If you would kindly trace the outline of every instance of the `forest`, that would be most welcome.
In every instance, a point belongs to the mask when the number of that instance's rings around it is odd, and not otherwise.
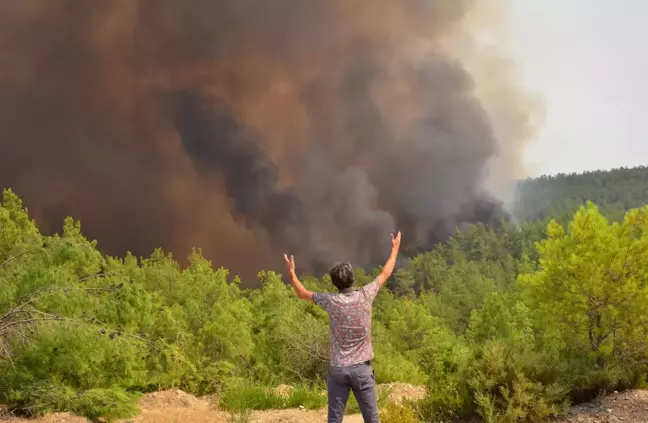
[[[644,166],[639,167],[592,171],[582,173],[560,174],[552,176],[542,176],[538,178],[529,178],[518,183],[513,209],[515,216],[524,221],[534,221],[539,219],[554,218],[569,218],[577,208],[588,201],[593,201],[610,219],[621,219],[627,210],[644,206],[648,200],[648,168]]]
[[[378,383],[397,381],[429,386],[425,400],[401,404],[403,413],[414,413],[421,422],[452,421],[476,417],[486,422],[531,422],[560,414],[570,404],[590,399],[602,391],[645,386],[648,367],[648,206],[648,171],[647,167],[527,179],[520,184],[512,219],[501,220],[497,225],[471,224],[429,251],[410,256],[375,299],[373,321],[374,366]],[[224,407],[234,411],[264,407],[323,406],[322,390],[328,355],[328,317],[318,306],[297,300],[280,273],[259,272],[259,289],[246,289],[239,278],[203,257],[199,249],[190,252],[186,267],[160,249],[148,257],[109,257],[98,250],[96,241],[85,239],[79,222],[67,217],[59,234],[42,235],[20,198],[9,189],[3,191],[0,212],[0,398],[15,414],[33,416],[66,409],[91,418],[118,418],[137,414],[137,400],[142,393],[175,387],[197,395],[218,395]],[[268,389],[283,383],[298,387],[292,397],[279,404],[267,395]],[[328,277],[303,276],[308,289],[334,291]],[[358,269],[358,286],[369,282],[377,272]]]

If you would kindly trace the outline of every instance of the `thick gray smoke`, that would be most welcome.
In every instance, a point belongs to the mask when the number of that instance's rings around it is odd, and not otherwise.
[[[500,153],[514,161],[523,139],[497,139],[488,114],[475,94],[475,81],[458,60],[444,52],[440,40],[453,35],[472,5],[472,1],[370,0],[111,0],[23,0],[0,2],[0,185],[13,187],[45,230],[56,230],[66,214],[81,219],[85,233],[109,253],[120,254],[127,250],[146,255],[159,246],[184,257],[192,246],[201,247],[208,258],[247,276],[278,264],[284,251],[295,254],[303,270],[321,271],[336,260],[345,258],[368,267],[384,260],[391,230],[404,231],[406,248],[424,247],[445,237],[464,221],[490,221],[502,213],[499,202],[484,190],[488,163]]]

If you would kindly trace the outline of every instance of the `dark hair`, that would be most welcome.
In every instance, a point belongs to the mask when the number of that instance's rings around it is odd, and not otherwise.
[[[354,269],[350,263],[345,261],[334,265],[329,272],[333,285],[340,290],[346,289],[351,287],[355,281]]]

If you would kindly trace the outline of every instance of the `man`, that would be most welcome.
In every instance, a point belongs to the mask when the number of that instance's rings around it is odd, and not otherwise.
[[[351,389],[361,409],[365,423],[379,423],[375,377],[371,364],[374,357],[371,339],[371,314],[373,299],[393,272],[402,236],[399,231],[396,236],[391,235],[392,248],[391,253],[382,270],[375,280],[359,290],[351,289],[355,279],[353,267],[347,262],[338,263],[330,269],[331,282],[338,288],[339,293],[313,293],[304,287],[295,273],[295,264],[293,256],[283,255],[291,278],[292,285],[298,297],[303,300],[312,301],[325,309],[330,316],[330,364],[327,378],[328,396],[328,423],[341,423]]]

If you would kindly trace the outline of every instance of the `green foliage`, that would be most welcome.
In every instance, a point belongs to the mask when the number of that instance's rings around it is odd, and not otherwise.
[[[129,393],[119,388],[112,388],[108,389],[100,388],[80,392],[72,402],[69,409],[76,414],[85,416],[91,419],[98,419],[100,416],[109,421],[119,418],[131,417],[137,414],[139,410],[135,403],[139,397],[137,394]]]
[[[623,367],[622,373],[628,373],[627,364],[635,368],[646,363],[646,341],[648,334],[645,321],[648,304],[648,208],[629,211],[622,222],[609,223],[599,212],[597,207],[590,203],[579,210],[567,229],[553,221],[548,225],[548,239],[538,244],[540,268],[537,272],[520,276],[520,282],[528,302],[545,325],[557,333],[557,342],[566,356],[593,370],[592,374],[604,372],[611,376]]]
[[[495,292],[486,297],[483,307],[472,312],[468,329],[466,335],[476,346],[491,340],[502,339],[519,346],[528,345],[533,345],[535,341],[534,334],[532,329],[533,325],[531,310],[511,292]]]
[[[261,386],[255,383],[247,382],[228,387],[221,393],[220,404],[223,409],[238,412],[249,410],[283,409],[286,402],[284,397],[277,393],[273,392],[271,388]]]
[[[120,388],[113,388],[107,389],[99,388],[82,391],[77,391],[61,384],[36,382],[31,384],[25,384],[19,389],[10,391],[6,398],[13,406],[13,411],[32,417],[43,415],[51,412],[68,411],[94,419],[103,418],[109,421],[119,418],[131,417],[137,414],[139,409],[135,404],[139,396],[133,393],[129,393]]]
[[[241,413],[248,410],[281,409],[292,408],[302,406],[308,409],[319,409],[327,405],[327,399],[325,391],[316,387],[298,386],[287,394],[275,391],[271,388],[262,386],[257,383],[249,381],[245,381],[230,386],[223,391],[220,398],[220,404],[223,409]]]
[[[282,281],[279,275],[271,272],[264,272],[258,275],[263,284],[261,290],[252,294],[252,304],[257,316],[251,331],[256,334],[256,347],[255,358],[260,365],[255,369],[256,377],[269,384],[290,381],[316,381],[324,378],[327,370],[329,349],[328,324],[324,311],[304,302],[296,301],[293,292]]]
[[[286,399],[286,408],[295,408],[299,406],[303,406],[307,409],[319,409],[327,406],[328,402],[324,386],[317,390],[317,387],[310,387],[303,385],[297,385]]]
[[[235,411],[240,421],[250,420],[248,410],[302,406],[319,409],[327,404],[323,388],[329,355],[328,316],[318,306],[297,300],[290,287],[274,272],[259,273],[260,289],[246,290],[239,279],[203,258],[199,250],[191,251],[186,269],[160,249],[147,258],[105,256],[82,233],[80,223],[66,218],[60,234],[42,236],[18,197],[4,190],[0,207],[0,400],[17,413],[32,415],[66,409],[90,417],[118,418],[134,414],[139,393],[175,387],[199,395],[218,394],[224,408]],[[581,195],[556,212],[555,218],[514,224],[505,220],[495,225],[466,225],[447,241],[409,258],[375,300],[372,339],[376,355],[374,363],[378,383],[403,382],[428,386],[428,396],[417,404],[393,405],[383,411],[384,421],[447,421],[479,415],[486,421],[516,422],[533,421],[560,413],[568,399],[585,400],[605,389],[643,386],[648,369],[648,207],[610,215],[610,208],[585,204]],[[616,200],[608,193],[591,198],[621,204],[619,210],[648,202],[638,189],[624,190]],[[538,181],[539,186],[577,181],[562,194],[574,196],[583,184],[578,177]],[[329,278],[304,277],[305,286],[318,291],[333,291]],[[269,388],[284,383],[297,386],[285,397]],[[371,281],[376,272],[358,271],[359,286]],[[524,207],[540,207],[544,197],[524,200]],[[346,413],[360,411],[352,394]],[[387,408],[387,395],[380,389],[380,405]],[[630,172],[640,181],[645,170]]]
[[[587,202],[591,201],[601,207],[603,214],[615,221],[622,220],[625,212],[631,209],[641,207],[648,203],[648,192],[645,187],[648,182],[648,167],[640,166],[633,168],[621,168],[608,171],[591,171],[578,174],[562,174],[527,179],[518,183],[513,209],[516,216],[525,221],[543,220],[547,218],[555,218],[562,222],[568,221],[573,213]]]
[[[502,343],[497,342],[487,344],[471,366],[469,384],[474,393],[476,410],[487,423],[533,422],[556,416],[565,409],[566,404],[565,400],[566,390],[557,383],[545,384],[535,379],[533,374],[527,370],[515,355],[513,350]]]
[[[406,403],[404,404],[398,404],[390,403],[382,410],[380,414],[380,418],[381,422],[386,423],[418,423],[419,420],[414,408],[410,405]]]
[[[118,336],[110,340],[110,335],[101,333],[91,328],[79,328],[62,325],[57,327],[40,327],[39,343],[27,343],[16,350],[12,366],[6,368],[5,376],[9,382],[10,387],[16,389],[32,381],[59,381],[74,388],[84,390],[99,386],[127,386],[138,383],[143,376],[144,367],[138,355],[140,351],[136,343]]]
[[[34,221],[30,219],[27,210],[23,205],[22,200],[18,197],[10,190],[5,190],[2,194],[2,200],[0,210],[0,263],[2,267],[6,266],[9,262],[20,259],[29,254],[33,249],[37,248],[40,240],[40,235],[37,229]]]
[[[424,421],[437,422],[449,422],[472,416],[473,410],[472,393],[468,384],[466,372],[462,369],[461,371],[440,376],[434,382],[429,384],[427,396],[415,406],[419,415],[423,416]]]

